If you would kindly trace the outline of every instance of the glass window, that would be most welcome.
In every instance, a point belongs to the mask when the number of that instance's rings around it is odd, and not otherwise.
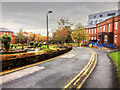
[[[92,35],[93,33],[93,28],[92,30]]]
[[[110,32],[110,24],[108,24],[108,32]]]
[[[115,35],[115,45],[117,41],[117,35]]]
[[[10,35],[11,37],[11,32]]]
[[[105,35],[104,38],[104,43],[107,43],[107,35]]]
[[[95,35],[94,40],[96,40],[96,36]]]
[[[89,35],[90,33],[90,28],[89,30]]]
[[[96,32],[96,27],[95,29],[95,34]]]
[[[93,40],[93,37],[91,37],[91,40]]]
[[[100,32],[102,32],[102,27],[100,27]]]
[[[103,26],[103,32],[105,32],[105,26]]]
[[[102,17],[102,14],[99,16]]]
[[[118,22],[115,22],[115,30],[117,30],[117,26]]]

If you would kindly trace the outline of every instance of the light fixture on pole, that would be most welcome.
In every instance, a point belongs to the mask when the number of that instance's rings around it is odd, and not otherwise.
[[[47,26],[47,48],[49,48],[49,38],[48,25],[48,14],[52,13],[52,11],[48,11],[47,16],[46,14]]]

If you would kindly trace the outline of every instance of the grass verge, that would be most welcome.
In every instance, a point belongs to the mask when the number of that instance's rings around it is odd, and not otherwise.
[[[114,52],[109,54],[110,57],[113,61],[117,69],[117,72],[119,80],[119,88],[120,86],[120,51],[116,52]]]

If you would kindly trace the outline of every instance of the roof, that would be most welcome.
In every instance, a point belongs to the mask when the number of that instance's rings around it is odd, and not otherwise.
[[[23,32],[25,34],[29,34],[27,32]]]
[[[96,24],[92,25],[89,25],[85,26],[86,29],[91,28],[95,28],[96,26]]]
[[[0,32],[14,32],[5,28],[1,28],[0,26]]]

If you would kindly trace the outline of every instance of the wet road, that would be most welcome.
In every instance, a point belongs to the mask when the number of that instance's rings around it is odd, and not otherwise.
[[[82,47],[78,48],[74,48],[74,50],[68,54],[65,55],[61,57],[54,59],[54,60],[39,64],[39,65],[34,66],[27,69],[18,71],[17,74],[15,71],[14,74],[8,74],[7,78],[8,77],[12,77],[12,80],[5,82],[2,84],[2,88],[62,88],[72,80],[82,69],[86,66],[89,61],[91,56],[91,52],[89,50]],[[7,79],[4,75],[4,80]]]
[[[94,70],[90,76],[84,84],[82,88],[118,88],[118,82],[117,73],[114,65],[110,59],[108,58],[107,53],[105,50],[95,49],[91,49],[94,50],[97,54],[98,52],[98,60],[96,68]]]

